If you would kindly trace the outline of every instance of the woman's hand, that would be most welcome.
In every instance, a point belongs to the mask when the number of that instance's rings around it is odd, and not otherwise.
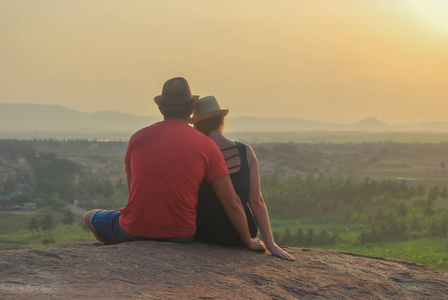
[[[252,238],[249,245],[248,244],[247,248],[253,251],[261,252],[265,252],[266,251],[266,247],[265,245],[260,239],[256,238]]]
[[[293,256],[282,249],[276,244],[274,242],[273,244],[268,246],[268,249],[272,254],[273,255],[283,259],[293,261],[295,260],[294,256]]]

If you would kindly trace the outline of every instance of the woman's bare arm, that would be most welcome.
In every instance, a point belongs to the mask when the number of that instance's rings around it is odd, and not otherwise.
[[[258,162],[253,150],[250,146],[247,146],[247,153],[249,168],[249,204],[261,233],[264,242],[269,251],[275,256],[288,260],[296,260],[293,256],[280,248],[274,241],[270,225],[268,211],[263,198],[260,187],[259,171]]]

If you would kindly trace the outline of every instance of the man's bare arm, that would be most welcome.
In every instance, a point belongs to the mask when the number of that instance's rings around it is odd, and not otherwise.
[[[248,225],[245,213],[240,200],[234,189],[229,175],[225,175],[214,179],[211,183],[216,194],[220,200],[232,224],[236,230],[239,234],[245,246],[250,249],[256,251],[265,251],[264,244],[257,238],[252,239],[249,232]]]

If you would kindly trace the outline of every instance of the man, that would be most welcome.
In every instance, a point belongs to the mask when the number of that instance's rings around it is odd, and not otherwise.
[[[128,182],[129,196],[126,206],[118,211],[93,210],[86,213],[84,220],[99,241],[110,244],[140,240],[152,240],[186,243],[194,241],[197,198],[200,182],[204,179],[210,182],[223,205],[232,223],[239,234],[245,246],[251,250],[264,251],[264,245],[259,239],[250,237],[248,226],[243,207],[232,185],[227,167],[220,151],[212,140],[188,125],[188,121],[193,109],[193,105],[198,96],[193,96],[185,78],[178,77],[169,80],[164,84],[161,95],[154,98],[165,120],[137,131],[129,141],[125,162]]]

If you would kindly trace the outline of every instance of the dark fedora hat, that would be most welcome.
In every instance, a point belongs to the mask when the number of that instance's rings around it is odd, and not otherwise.
[[[160,107],[164,109],[176,110],[177,109],[186,109],[194,106],[194,102],[200,97],[196,95],[192,95],[190,88],[186,79],[181,77],[178,77],[167,80],[163,86],[162,94],[154,98],[155,103]]]

